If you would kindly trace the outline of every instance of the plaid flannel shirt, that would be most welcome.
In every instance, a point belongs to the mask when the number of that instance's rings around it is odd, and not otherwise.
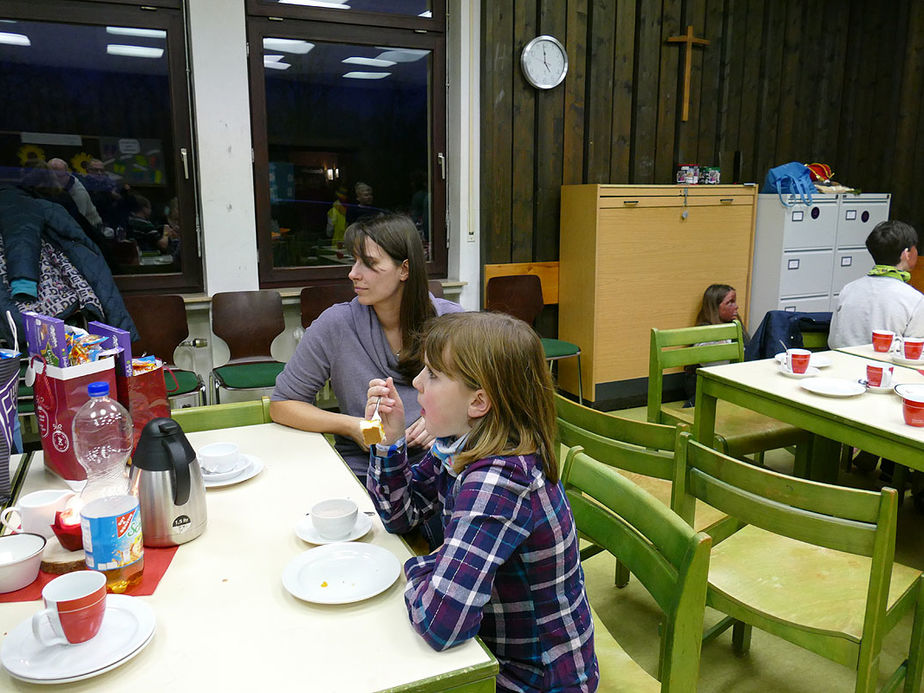
[[[407,561],[405,599],[413,628],[435,649],[442,650],[478,635],[499,660],[498,690],[518,691],[595,691],[599,676],[593,645],[593,625],[585,590],[573,517],[561,485],[547,482],[535,455],[489,458],[472,463],[456,477],[430,453],[417,465],[408,465],[403,447],[382,456],[373,448],[367,484],[388,531],[405,532],[441,509],[446,541],[434,553]]]

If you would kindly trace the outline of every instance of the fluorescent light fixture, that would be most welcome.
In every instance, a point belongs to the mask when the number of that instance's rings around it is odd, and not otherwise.
[[[21,46],[31,46],[31,42],[27,35],[14,33],[0,32],[0,44],[16,45]]]
[[[167,32],[163,30],[128,27],[118,27],[106,26],[106,33],[114,35],[132,36],[148,38],[166,38]]]
[[[424,18],[432,18],[432,12],[431,10],[427,10],[421,13],[417,16]]]
[[[107,44],[107,54],[131,57],[148,58],[161,58],[164,52],[163,48],[118,44]]]
[[[385,51],[376,57],[380,60],[389,60],[402,63],[416,61],[429,55],[430,51],[426,50],[410,49],[391,49]]]
[[[344,2],[336,2],[320,0],[279,0],[280,4],[290,4],[323,8],[332,9],[351,9],[349,5]]]
[[[379,67],[381,68],[390,67],[396,64],[395,61],[376,59],[378,58],[354,57],[345,58],[342,62],[348,64],[355,64],[370,67]]]
[[[312,50],[315,44],[302,40],[295,39],[275,38],[263,38],[263,50],[273,50],[286,53],[299,54],[306,54]]]
[[[278,62],[284,58],[284,55],[266,54],[264,56],[264,63],[271,63]]]
[[[283,70],[287,70],[292,66],[291,64],[277,61],[269,61],[264,60],[264,67],[268,69]]]
[[[342,75],[343,78],[352,79],[357,79],[374,80],[386,78],[392,73],[388,72],[370,72],[352,71]]]

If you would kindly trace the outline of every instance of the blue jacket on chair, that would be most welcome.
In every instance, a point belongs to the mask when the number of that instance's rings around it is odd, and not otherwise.
[[[802,332],[827,332],[830,327],[832,312],[796,312],[777,310],[767,312],[760,325],[744,349],[745,360],[755,360],[773,357],[783,351],[781,340],[789,348],[801,348],[803,344]]]

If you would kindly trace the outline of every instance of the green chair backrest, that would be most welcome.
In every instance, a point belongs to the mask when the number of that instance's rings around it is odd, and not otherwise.
[[[206,406],[177,409],[171,412],[171,418],[178,422],[185,433],[266,423],[273,421],[269,414],[269,400],[266,396],[259,400],[210,405]]]
[[[678,427],[632,420],[597,411],[573,402],[557,393],[555,397],[558,429],[561,444],[568,447],[581,446],[588,455],[611,466],[637,473],[668,480],[674,477],[674,452],[678,439]]]
[[[663,330],[651,328],[648,387],[648,421],[658,423],[662,422],[661,414],[663,375],[664,369],[721,361],[739,362],[744,360],[742,331],[741,324],[737,321],[729,323]]]
[[[563,469],[562,478],[577,526],[581,533],[608,550],[640,580],[665,614],[661,646],[662,660],[660,664],[662,691],[696,691],[711,540],[705,533],[696,533],[677,516],[652,496],[610,467],[585,454],[579,446],[569,450]]]
[[[888,487],[876,492],[830,485],[789,476],[742,462],[696,442],[687,432],[681,434],[672,492],[672,509],[693,526],[696,498],[740,521],[792,539],[844,552],[872,557],[864,630],[875,627],[884,618],[894,557],[897,516],[897,492]]]

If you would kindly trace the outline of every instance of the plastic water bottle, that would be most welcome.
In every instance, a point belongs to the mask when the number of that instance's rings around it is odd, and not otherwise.
[[[90,398],[76,413],[72,426],[73,438],[77,460],[86,471],[87,483],[81,494],[81,527],[87,567],[106,573],[108,589],[114,592],[123,592],[141,580],[143,569],[143,543],[138,499],[129,492],[126,464],[133,448],[133,432],[130,414],[122,405],[109,397],[109,383],[93,382],[87,387]]]

